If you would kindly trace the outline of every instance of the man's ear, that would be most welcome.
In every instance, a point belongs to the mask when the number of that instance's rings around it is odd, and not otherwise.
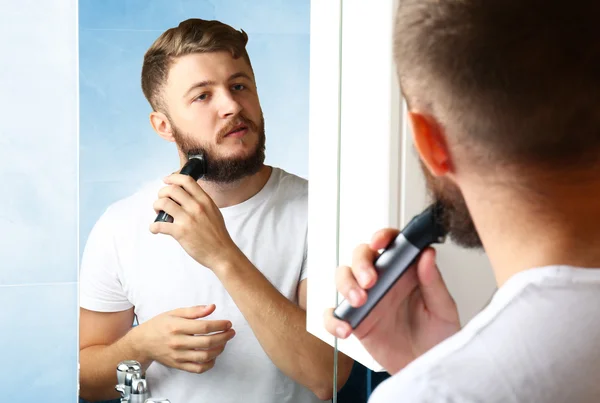
[[[413,140],[421,160],[433,176],[443,176],[452,170],[451,157],[447,145],[446,140],[441,127],[437,121],[429,116],[415,112],[409,112],[408,115],[412,126]]]
[[[154,111],[150,113],[150,122],[153,128],[158,135],[162,138],[170,142],[176,142],[173,134],[173,130],[170,122],[166,115],[162,112]]]

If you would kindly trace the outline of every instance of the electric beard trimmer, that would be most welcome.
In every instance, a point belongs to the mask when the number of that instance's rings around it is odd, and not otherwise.
[[[194,180],[198,180],[204,176],[206,172],[206,161],[203,154],[199,154],[195,155],[189,155],[188,160],[181,170],[179,174],[191,176]],[[155,222],[168,222],[172,223],[174,219],[170,215],[163,211],[160,211],[155,220]]]
[[[349,323],[355,330],[365,318],[414,262],[424,249],[434,243],[441,243],[445,242],[447,231],[443,221],[443,211],[440,203],[434,203],[410,221],[399,234],[384,250],[375,260],[374,265],[377,272],[377,281],[373,287],[367,290],[367,302],[358,308],[352,307],[347,300],[343,300],[334,311],[334,316]]]

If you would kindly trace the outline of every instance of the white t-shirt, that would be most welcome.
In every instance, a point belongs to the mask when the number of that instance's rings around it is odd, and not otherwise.
[[[370,403],[405,402],[466,403],[484,402],[489,403],[585,403],[600,402],[600,269],[584,269],[565,266],[554,266],[528,270],[514,275],[497,291],[489,305],[458,333],[435,347],[378,386],[371,396]]]
[[[216,310],[205,319],[230,319],[237,335],[228,342],[223,353],[218,356],[214,368],[202,374],[194,374],[170,368],[154,361],[148,369],[146,375],[152,396],[168,398],[172,403],[232,402],[281,403],[319,402],[311,391],[288,378],[269,359],[240,311],[213,272],[194,261],[171,236],[160,234],[154,235],[148,230],[156,215],[152,207],[160,189],[166,185],[160,180],[148,185],[133,195],[110,206],[97,222],[90,234],[82,260],[80,278],[80,307],[90,310],[105,312],[123,311],[133,307],[140,324],[164,312],[179,308],[205,304],[216,304]],[[308,184],[306,180],[274,167],[265,186],[252,198],[240,204],[221,209],[228,230],[233,240],[249,259],[281,293],[291,301],[297,302],[297,289],[300,281],[306,278],[307,210]]]

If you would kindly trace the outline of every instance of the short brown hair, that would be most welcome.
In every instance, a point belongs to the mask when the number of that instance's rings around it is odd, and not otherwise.
[[[410,107],[424,108],[437,117],[446,129],[451,142],[465,150],[479,162],[564,168],[566,166],[578,167],[600,161],[600,23],[600,0],[575,0],[568,2],[541,0],[400,0],[395,22],[394,49],[399,78],[404,94]]]
[[[176,58],[190,54],[220,51],[229,51],[234,59],[243,57],[252,69],[246,46],[249,37],[243,30],[239,31],[219,21],[197,19],[184,20],[177,27],[168,29],[152,44],[145,54],[143,64],[141,78],[141,85],[144,94],[154,111],[166,108],[161,99],[161,90],[167,79],[170,67]]]

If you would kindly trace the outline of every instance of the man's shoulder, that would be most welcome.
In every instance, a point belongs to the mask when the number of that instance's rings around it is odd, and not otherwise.
[[[302,200],[307,202],[308,198],[308,180],[304,178],[278,167],[273,167],[272,175],[276,175],[277,179],[277,194],[289,200]]]
[[[497,380],[498,375],[490,363],[478,356],[478,352],[459,334],[446,340],[434,347],[393,376],[381,383],[374,391],[369,403],[397,402],[402,403],[457,402],[470,402],[485,399],[493,385],[490,384],[490,380]],[[477,378],[476,384],[472,381]]]
[[[140,219],[145,219],[154,214],[153,205],[154,201],[158,198],[158,192],[164,183],[159,180],[150,180],[140,184],[134,192],[113,202],[108,205],[101,216],[101,220],[113,223],[113,225],[120,223],[133,223]]]
[[[444,391],[440,384],[433,379],[423,376],[411,376],[402,372],[393,376],[384,381],[375,388],[369,400],[369,403],[386,403],[390,402],[407,403],[422,403],[452,401],[461,401],[450,399],[447,391]]]

